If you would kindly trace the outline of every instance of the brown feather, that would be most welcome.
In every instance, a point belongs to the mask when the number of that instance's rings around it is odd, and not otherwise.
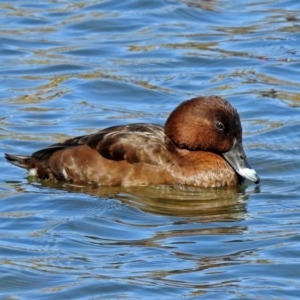
[[[171,113],[164,127],[154,124],[137,123],[129,125],[108,127],[93,134],[75,137],[34,152],[31,156],[5,154],[7,160],[17,166],[35,171],[38,178],[51,178],[78,183],[86,183],[106,186],[131,185],[177,184],[207,187],[236,186],[239,180],[236,172],[224,158],[223,154],[231,150],[238,140],[242,150],[242,130],[239,117],[236,110],[225,100],[216,96],[208,96],[195,98],[184,102]],[[222,123],[225,128],[221,131],[216,128],[216,122]]]

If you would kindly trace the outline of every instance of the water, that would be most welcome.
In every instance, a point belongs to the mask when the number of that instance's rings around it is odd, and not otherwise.
[[[300,186],[299,177],[300,119],[299,72],[300,6],[297,0],[197,1],[95,1],[19,1],[0,2],[0,84],[1,98],[0,121],[0,200],[0,299],[288,299],[298,299],[300,284]],[[244,147],[250,162],[262,178],[259,186],[249,185],[237,190],[182,190],[156,187],[99,189],[46,182],[31,182],[26,177],[26,172],[8,164],[3,157],[4,153],[28,154],[43,147],[70,137],[93,132],[103,127],[136,122],[163,123],[171,110],[180,102],[196,95],[218,94],[229,100],[239,111],[244,131]]]

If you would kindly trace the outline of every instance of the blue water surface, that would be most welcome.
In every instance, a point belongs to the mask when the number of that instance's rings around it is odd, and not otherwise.
[[[239,2],[226,0],[126,1],[107,0],[45,1],[8,0],[0,2],[0,90],[1,94],[0,127],[0,299],[299,299],[300,275],[300,187],[299,179],[300,159],[300,85],[300,3],[296,0],[247,0]],[[41,148],[73,136],[91,133],[107,126],[138,122],[164,123],[169,113],[182,101],[198,95],[221,95],[237,108],[242,120],[245,150],[252,165],[262,178],[259,186],[251,184],[237,190],[181,190],[171,187],[96,188],[29,180],[25,171],[9,164],[4,158],[4,153],[29,154]]]

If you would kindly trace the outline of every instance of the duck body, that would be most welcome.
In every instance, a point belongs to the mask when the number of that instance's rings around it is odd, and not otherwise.
[[[76,183],[91,184],[102,186],[176,185],[185,185],[203,187],[233,187],[242,183],[245,178],[258,183],[260,179],[248,163],[242,145],[242,130],[239,117],[236,110],[225,100],[217,96],[196,97],[182,103],[171,113],[164,127],[159,125],[140,123],[110,127],[92,134],[73,138],[38,151],[29,156],[6,154],[6,159],[15,165],[29,170],[29,174],[42,179],[52,179]]]

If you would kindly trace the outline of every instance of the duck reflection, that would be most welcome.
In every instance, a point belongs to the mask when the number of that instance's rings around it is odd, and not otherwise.
[[[246,204],[250,194],[259,192],[259,185],[252,191],[246,193],[246,186],[230,189],[226,188],[222,189],[208,189],[180,186],[155,186],[133,187],[101,187],[81,185],[77,185],[66,183],[59,183],[51,181],[40,181],[41,187],[49,187],[58,189],[62,189],[71,193],[83,193],[102,198],[113,199],[119,200],[125,204],[131,205],[140,209],[145,212],[160,215],[193,217],[194,216],[201,217],[202,222],[208,222],[220,220],[225,220],[230,221],[241,220],[246,212]]]

